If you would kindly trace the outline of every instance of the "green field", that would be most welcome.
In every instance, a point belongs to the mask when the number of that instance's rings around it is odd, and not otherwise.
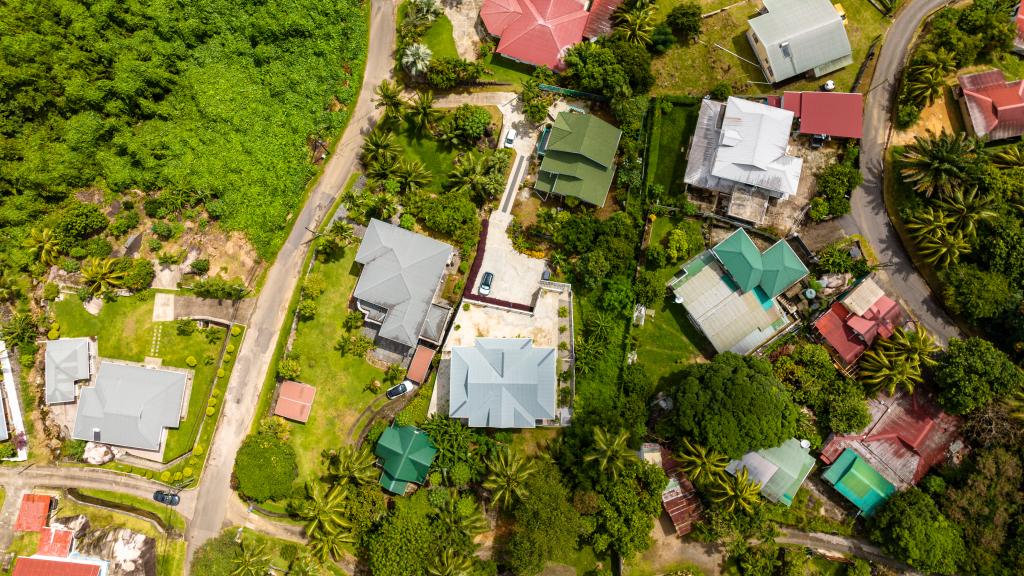
[[[686,164],[686,152],[695,129],[699,110],[699,103],[693,104],[674,103],[670,109],[661,111],[656,133],[652,134],[652,139],[657,139],[657,143],[652,142],[652,146],[656,145],[658,153],[651,183],[663,185],[666,194],[665,201],[682,197]]]
[[[423,35],[422,41],[432,52],[432,57],[446,57],[457,58],[459,57],[453,36],[453,30],[452,23],[446,15],[441,14],[431,25]]]
[[[447,175],[451,169],[456,153],[454,149],[441,146],[429,133],[417,134],[406,123],[402,123],[400,129],[395,132],[396,140],[405,151],[408,157],[421,161],[432,172],[433,176],[429,185],[425,187],[427,191],[440,194],[447,179]]]
[[[493,53],[482,60],[489,73],[484,75],[481,80],[507,83],[512,84],[514,89],[519,89],[523,81],[531,76],[534,70],[533,66],[512,60],[496,53]],[[509,87],[501,87],[504,91]]]

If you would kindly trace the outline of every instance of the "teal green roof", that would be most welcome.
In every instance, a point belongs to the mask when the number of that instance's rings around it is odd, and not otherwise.
[[[775,298],[790,286],[808,274],[808,270],[790,246],[783,239],[777,242],[762,254],[743,228],[739,228],[728,237],[711,249],[743,293],[759,287],[769,299]]]
[[[557,116],[547,140],[545,156],[541,164],[537,182],[534,187],[543,192],[574,197],[594,205],[603,206],[615,172],[614,160],[621,134],[620,130],[593,115],[563,112]]]
[[[789,439],[780,446],[759,451],[759,455],[779,468],[767,483],[762,486],[761,493],[771,501],[790,506],[797,492],[814,465],[814,458],[809,455],[808,449],[804,449],[796,439]]]
[[[855,505],[867,516],[871,515],[877,508],[895,492],[895,487],[855,452],[847,447],[839,457],[826,471],[823,478],[835,487],[837,491]]]
[[[396,494],[403,494],[409,482],[421,484],[425,481],[431,464],[437,451],[429,437],[424,431],[412,426],[389,426],[382,434],[375,448],[375,454],[381,458],[383,471],[379,483],[387,490]]]

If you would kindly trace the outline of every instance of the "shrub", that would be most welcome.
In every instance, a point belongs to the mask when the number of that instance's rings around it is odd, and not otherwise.
[[[65,251],[69,251],[81,241],[103,232],[110,223],[98,206],[79,202],[75,202],[57,212],[58,218],[52,229],[54,237],[61,248]]]
[[[238,482],[238,488],[240,493],[259,502],[288,496],[291,492],[292,484],[297,472],[296,456],[292,447],[274,435],[258,433],[247,437],[238,452],[235,463],[234,472]]]
[[[154,218],[163,218],[167,213],[163,200],[159,197],[152,197],[150,198],[146,198],[143,203],[143,210],[147,217]]]
[[[175,472],[173,475],[173,480],[176,482],[182,480],[183,476],[181,472],[179,471],[180,472]]]
[[[192,467],[185,467],[182,471],[182,473],[185,478],[189,478],[193,476],[194,472],[194,471]]]
[[[158,220],[152,223],[151,230],[158,238],[164,241],[170,240],[174,235],[174,229],[169,222],[162,220]]]
[[[731,85],[725,82],[719,82],[713,87],[709,93],[712,99],[720,101],[726,101],[732,94],[732,89]]]
[[[701,9],[700,4],[693,2],[683,2],[674,8],[670,12],[665,21],[671,29],[685,41],[695,38],[699,35],[701,27]]]
[[[241,327],[237,325],[233,325],[231,328],[231,335],[236,337],[240,335],[242,331]]]
[[[310,299],[317,299],[326,289],[326,282],[321,274],[313,273],[309,273],[306,277],[302,285],[302,294]]]
[[[140,218],[138,213],[129,209],[116,215],[109,227],[109,231],[114,237],[119,238],[125,235],[140,224]]]
[[[204,258],[195,260],[190,264],[190,271],[194,274],[198,276],[203,276],[207,274],[210,269],[210,264],[209,260]]]
[[[124,272],[124,287],[132,292],[138,292],[146,289],[150,287],[155,277],[155,271],[152,262],[147,259],[141,258],[121,258],[118,263],[118,268]]]
[[[568,308],[565,306],[560,306],[558,310],[558,317],[560,318],[564,318],[568,317]]]
[[[403,213],[400,217],[399,226],[404,229],[409,230],[413,230],[415,226],[415,217],[407,213]]]
[[[165,483],[169,482],[171,478],[171,473],[168,471],[163,471],[160,475],[160,481],[164,482]]]
[[[225,370],[223,368],[219,368],[217,372],[217,377],[220,378],[224,378],[226,374]]]
[[[215,413],[216,411],[214,407],[210,406],[206,408],[205,412],[207,417],[212,417]]]
[[[286,357],[279,362],[277,372],[279,377],[286,380],[294,380],[298,379],[301,373],[301,365],[297,357]]]
[[[160,251],[163,247],[163,243],[157,238],[149,238],[147,241],[147,246],[151,252],[156,253]]]
[[[186,318],[175,320],[175,327],[177,335],[182,336],[190,336],[195,333],[197,326],[194,320]]]
[[[318,310],[318,305],[316,301],[309,299],[302,299],[298,304],[296,310],[298,315],[301,320],[310,320],[314,318]]]
[[[87,239],[83,245],[85,256],[89,257],[106,258],[112,253],[113,248],[109,242],[102,238],[97,237]]]
[[[229,343],[226,347],[226,352],[229,354],[234,353],[236,349],[234,345]]]
[[[239,300],[245,297],[248,290],[244,282],[241,278],[234,278],[228,279],[218,276],[205,278],[196,282],[192,285],[192,289],[197,296],[204,298],[223,300]]]
[[[198,362],[194,356],[188,356],[185,361],[188,366],[192,368],[196,367],[198,363]]]
[[[48,340],[55,340],[60,338],[60,332],[59,327],[55,323],[48,332],[47,336]]]
[[[43,292],[43,300],[54,301],[60,294],[58,286],[55,283],[49,282],[44,285]]]
[[[921,109],[914,104],[910,103],[902,103],[898,105],[896,119],[895,123],[897,128],[902,129],[908,128],[916,124],[920,117]]]
[[[195,448],[193,450],[193,454],[196,456],[202,456],[204,453],[205,449],[203,445],[201,444],[196,444]]]

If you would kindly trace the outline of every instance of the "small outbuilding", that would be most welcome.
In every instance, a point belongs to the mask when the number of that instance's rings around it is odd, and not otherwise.
[[[409,484],[423,484],[427,477],[429,470],[437,451],[426,432],[412,426],[398,426],[392,425],[385,429],[375,448],[375,455],[379,457],[383,471],[380,480],[381,486],[389,492],[400,495],[405,494]]]
[[[823,473],[823,479],[834,486],[836,490],[859,509],[864,515],[869,516],[895,492],[895,487],[859,455],[847,447],[833,464]]]
[[[809,443],[803,443],[796,439],[789,439],[779,446],[747,453],[739,460],[732,460],[725,470],[731,474],[737,474],[741,469],[746,469],[750,479],[760,484],[761,495],[768,501],[790,506],[800,487],[814,467],[814,458],[809,455]]]
[[[19,557],[15,562],[12,576],[101,576],[106,573],[107,563],[99,560],[76,558],[30,557]]]
[[[316,388],[306,384],[288,380],[283,382],[280,387],[277,401],[274,410],[274,415],[305,424],[308,420],[316,394]]]
[[[15,521],[13,529],[17,532],[37,532],[43,529],[47,525],[52,502],[52,498],[48,495],[28,493],[24,495],[21,502],[18,515]]]
[[[45,403],[50,405],[74,402],[77,398],[76,383],[90,378],[91,353],[92,341],[88,338],[62,338],[55,340],[51,340],[46,343],[45,356]]]
[[[828,0],[764,0],[762,14],[749,20],[748,39],[768,82],[775,83],[806,73],[818,78],[853,63],[852,50],[842,17],[836,7]]]
[[[800,134],[827,136],[834,138],[860,139],[863,134],[863,94],[857,93],[829,92],[804,92],[786,91],[783,96],[782,107],[793,112],[795,117],[799,122],[799,130]]]
[[[1013,138],[1024,135],[1024,80],[1007,81],[1002,70],[993,69],[977,73],[961,75],[957,78],[963,94],[961,104],[969,131],[979,138],[991,141]]]

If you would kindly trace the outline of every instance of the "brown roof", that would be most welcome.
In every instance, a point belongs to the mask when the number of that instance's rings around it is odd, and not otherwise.
[[[702,505],[695,489],[682,469],[680,465],[666,448],[661,447],[662,459],[662,466],[670,481],[668,488],[662,493],[663,506],[670,517],[676,530],[677,535],[682,536],[688,534],[692,529],[692,524],[701,518]]]
[[[585,28],[583,34],[585,38],[594,38],[608,35],[613,31],[612,16],[616,9],[622,4],[624,0],[595,0],[591,6]]]
[[[407,378],[417,383],[422,384],[426,378],[430,368],[431,362],[434,356],[434,350],[430,348],[422,346],[418,346],[415,354],[411,362],[407,372]]]
[[[306,384],[290,381],[286,381],[281,384],[278,399],[274,409],[274,414],[298,422],[305,423],[309,417],[316,392],[315,388]]]

